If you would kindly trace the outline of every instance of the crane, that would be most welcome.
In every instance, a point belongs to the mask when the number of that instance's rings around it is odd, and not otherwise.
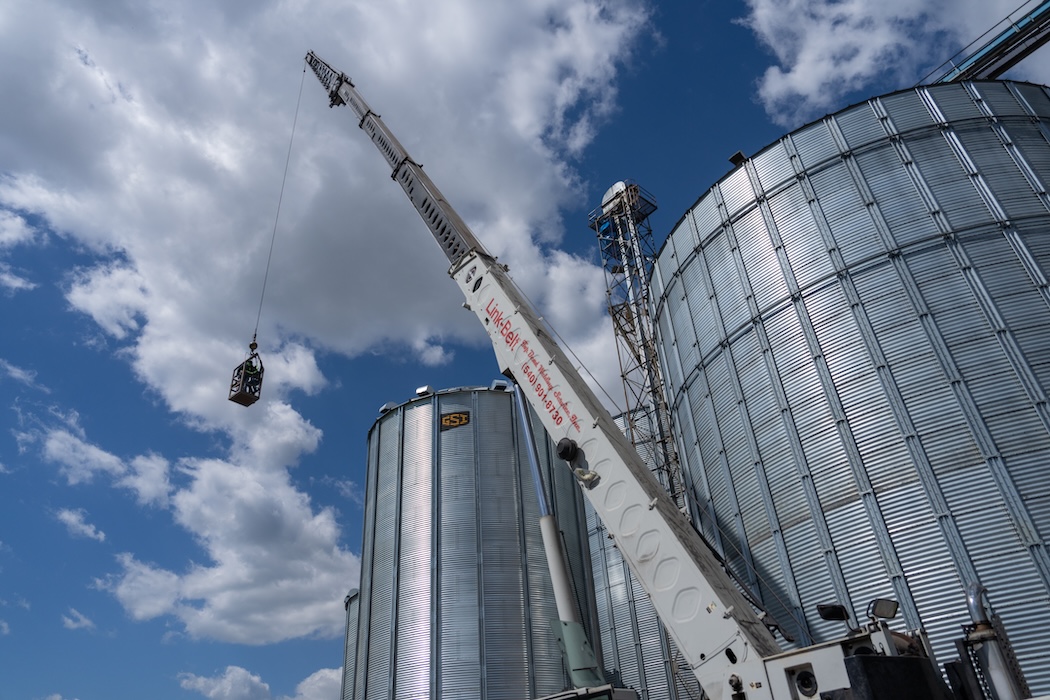
[[[655,610],[710,700],[801,700],[806,698],[901,699],[950,697],[927,652],[924,634],[905,635],[890,630],[885,620],[896,613],[896,602],[877,599],[869,608],[869,623],[839,639],[807,648],[782,651],[769,628],[722,567],[718,555],[701,538],[622,433],[508,273],[508,268],[493,257],[348,78],[310,51],[305,60],[328,93],[330,107],[348,106],[391,170],[391,178],[399,184],[450,262],[449,274],[465,296],[464,307],[475,313],[490,339],[501,371],[514,380],[557,446],[558,457],[568,463],[590,503],[654,605]],[[829,619],[846,619],[844,607],[828,606]]]

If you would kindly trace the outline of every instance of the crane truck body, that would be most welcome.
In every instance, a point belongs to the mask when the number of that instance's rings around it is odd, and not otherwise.
[[[349,78],[310,52],[305,59],[329,94],[330,106],[348,105],[391,169],[391,177],[400,185],[450,261],[449,273],[464,294],[464,306],[476,315],[489,336],[501,371],[515,380],[581,484],[581,488],[653,604],[657,614],[710,700],[900,699],[950,697],[921,634],[906,635],[891,631],[876,609],[868,624],[840,639],[806,648],[782,651],[766,623],[724,569],[719,557],[695,530],[619,429],[501,264],[486,249],[429,178],[363,98]]]

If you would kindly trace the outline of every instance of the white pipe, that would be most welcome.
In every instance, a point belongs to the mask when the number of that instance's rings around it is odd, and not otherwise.
[[[540,526],[554,593],[559,619],[565,622],[581,623],[575,604],[560,538],[560,533],[554,515],[545,515],[540,518]]]

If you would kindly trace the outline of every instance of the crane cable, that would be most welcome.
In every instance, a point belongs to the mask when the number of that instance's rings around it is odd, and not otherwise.
[[[304,60],[303,75],[300,85],[291,133],[289,140],[281,186],[279,194],[275,218],[260,297],[259,307],[254,331],[250,347],[253,353],[257,347],[256,339],[261,317],[265,292],[273,254],[279,218],[288,172],[300,106],[307,65]]]

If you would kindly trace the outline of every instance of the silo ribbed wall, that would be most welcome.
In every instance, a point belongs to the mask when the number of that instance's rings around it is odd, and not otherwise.
[[[342,674],[340,696],[341,700],[354,700],[356,669],[357,630],[359,614],[359,602],[358,589],[352,589],[345,598],[344,605],[346,612],[346,621],[344,639],[344,660]]]
[[[817,619],[814,605],[835,600],[850,604],[855,620],[864,620],[866,604],[877,595],[901,601],[897,626],[927,628],[941,662],[957,656],[951,644],[967,621],[964,588],[975,579],[987,586],[994,611],[1003,618],[1033,691],[1050,694],[1050,563],[1045,540],[1050,531],[1050,286],[1050,212],[1046,187],[1050,180],[1050,98],[1045,87],[1010,82],[979,82],[912,89],[869,100],[799,129],[759,152],[712,187],[680,220],[657,258],[652,281],[663,362],[683,461],[702,529],[781,622],[794,626],[800,643],[837,636],[843,627]]]
[[[549,622],[558,618],[539,528],[539,509],[512,394],[501,390],[465,389],[442,392],[411,401],[384,413],[370,431],[357,637],[355,698],[361,700],[433,698],[475,700],[519,700],[556,693],[567,686],[561,656]],[[553,457],[553,446],[544,438],[540,447],[541,471],[560,523],[577,591],[584,595],[583,619],[590,619],[593,596],[586,597],[588,579],[582,501],[572,473]],[[546,434],[535,418],[532,427],[538,437]]]

